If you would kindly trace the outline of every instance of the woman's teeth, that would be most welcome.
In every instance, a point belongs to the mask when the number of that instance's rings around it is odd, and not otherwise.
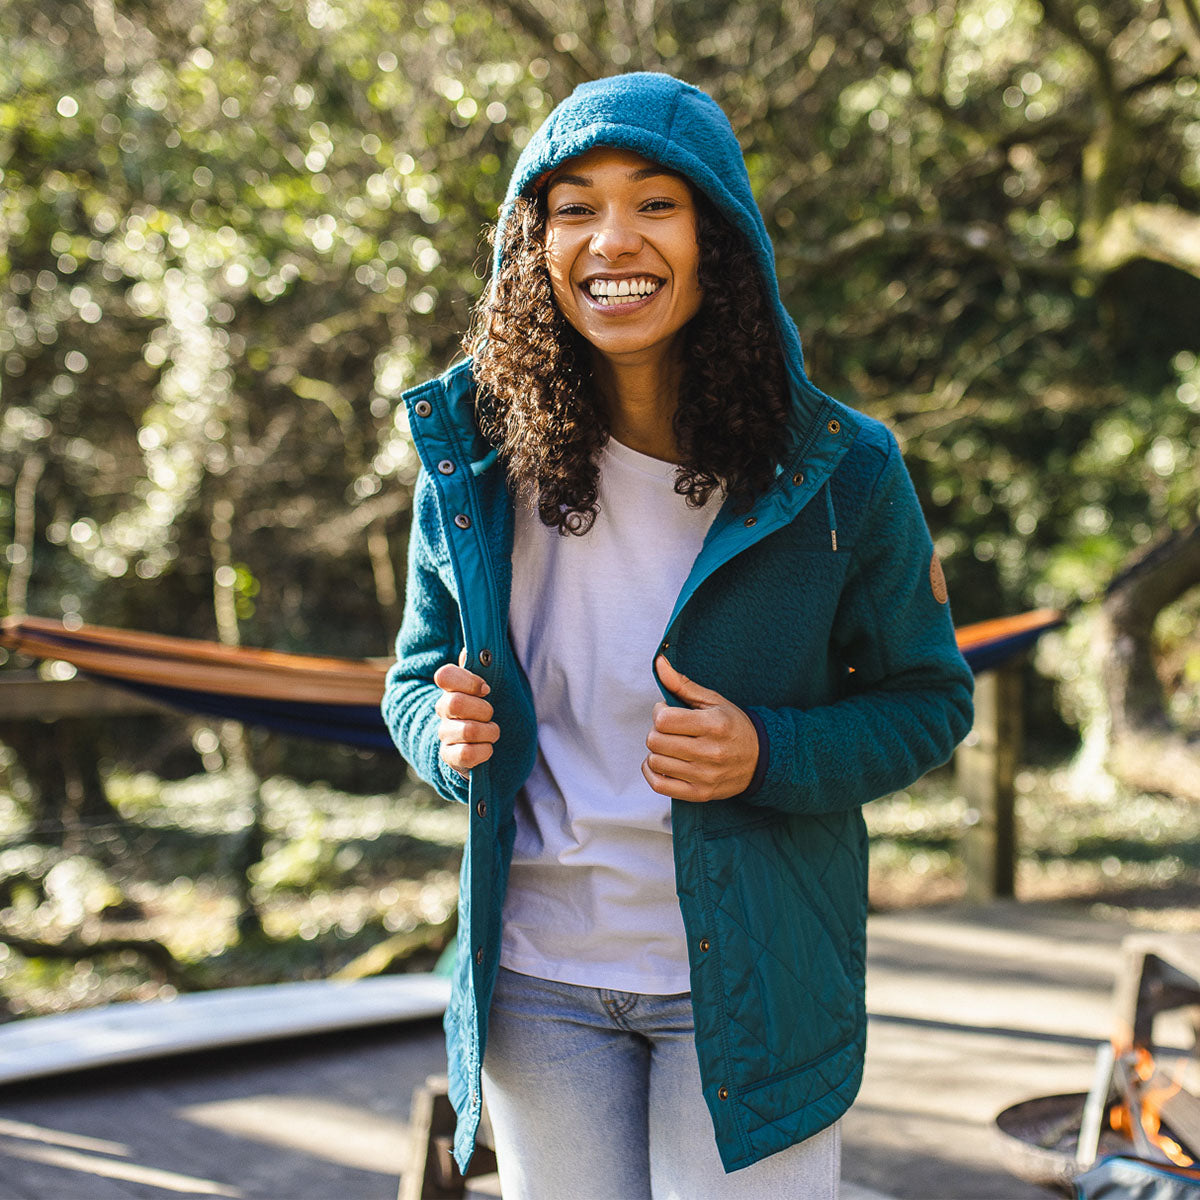
[[[659,281],[648,278],[644,279],[624,279],[620,280],[598,279],[590,281],[587,286],[592,299],[603,306],[626,304],[632,303],[642,299],[658,290],[661,285]]]

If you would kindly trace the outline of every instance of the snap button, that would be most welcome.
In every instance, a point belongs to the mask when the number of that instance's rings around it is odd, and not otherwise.
[[[475,956],[475,960],[476,964],[482,964],[483,958],[483,948],[479,947],[476,951]]]
[[[477,813],[482,818],[486,817],[487,811],[487,806],[486,801],[480,800],[477,805]]]
[[[828,423],[827,428],[830,433],[835,435],[839,433],[841,428],[840,420],[832,419]]]
[[[424,418],[429,416],[432,411],[432,405],[426,400],[419,400],[414,406],[414,410],[417,416]]]
[[[471,520],[468,515],[460,513],[454,517],[454,524],[460,529],[465,530],[470,528],[471,524]]]
[[[699,949],[703,952],[708,952],[710,948],[710,943],[708,938],[702,938],[699,943]]]
[[[670,644],[670,640],[664,640],[661,644],[659,649],[661,653],[665,653],[669,648]]]
[[[727,1087],[721,1086],[718,1090],[718,1099],[724,1101],[728,1099],[729,1092]]]
[[[480,664],[485,667],[490,666],[493,660],[492,652],[486,648],[480,651],[478,656]]]
[[[757,522],[757,518],[753,516],[749,516],[744,519],[744,524],[746,527],[750,527],[754,526]]]
[[[455,469],[454,462],[448,459],[443,459],[437,464],[437,468],[440,473],[444,475],[448,475],[453,473]]]
[[[798,486],[803,484],[805,477],[803,471],[798,471],[793,475],[792,480],[793,484]]]

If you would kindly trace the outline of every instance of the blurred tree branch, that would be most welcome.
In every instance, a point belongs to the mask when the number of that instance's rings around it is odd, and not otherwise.
[[[29,958],[58,959],[76,962],[132,953],[145,960],[154,975],[181,991],[192,992],[206,990],[209,986],[180,962],[165,944],[156,940],[114,937],[91,940],[72,938],[51,942],[27,938],[0,929],[0,943]]]
[[[1100,654],[1111,720],[1109,761],[1116,776],[1132,788],[1169,793],[1200,802],[1200,732],[1181,730],[1171,719],[1166,708],[1163,687],[1157,672],[1154,639],[1155,623],[1160,611],[1192,589],[1200,586],[1200,521],[1164,537],[1147,550],[1136,555],[1110,589],[1101,609]]]

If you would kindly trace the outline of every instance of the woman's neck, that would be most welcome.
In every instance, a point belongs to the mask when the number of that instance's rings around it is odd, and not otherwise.
[[[679,462],[680,454],[674,430],[674,418],[678,402],[681,372],[680,365],[672,358],[659,357],[652,361],[622,362],[597,354],[595,358],[594,375],[599,392],[608,407],[610,434],[619,443],[646,455],[668,462]]]

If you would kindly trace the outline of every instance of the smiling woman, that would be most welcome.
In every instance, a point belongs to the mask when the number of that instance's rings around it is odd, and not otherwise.
[[[743,501],[768,489],[788,448],[788,384],[785,364],[762,276],[749,243],[685,177],[632,152],[600,147],[565,164],[529,196],[516,196],[499,237],[495,278],[466,342],[481,389],[477,412],[483,435],[500,447],[510,480],[534,498],[540,521],[574,534],[586,534],[596,516],[597,452],[608,438],[676,465],[675,490],[698,508],[719,488]],[[579,164],[587,159],[605,169],[604,179]],[[651,295],[652,303],[622,299],[623,285],[629,297]]]
[[[470,359],[405,396],[423,472],[417,486],[405,616],[382,707],[400,751],[443,795],[470,805],[454,987],[446,1023],[459,1164],[470,1159],[486,1093],[505,1195],[528,1200],[795,1196],[835,1200],[840,1167],[839,1119],[859,1088],[864,1036],[865,801],[902,787],[947,757],[970,723],[970,673],[957,650],[944,591],[931,585],[932,545],[893,439],[882,427],[825,395],[807,377],[794,324],[779,302],[773,255],[731,126],[710,97],[667,75],[633,74],[586,84],[558,108],[521,153],[498,224],[493,277],[465,343]]]
[[[632,447],[671,462],[679,458],[669,424],[674,410],[672,392],[679,360],[675,339],[700,308],[698,229],[692,189],[685,179],[630,151],[598,146],[552,174],[546,189],[546,261],[555,300],[568,322],[593,348],[594,365],[601,370],[602,387],[616,416],[642,402],[644,429],[613,429],[611,434]]]

